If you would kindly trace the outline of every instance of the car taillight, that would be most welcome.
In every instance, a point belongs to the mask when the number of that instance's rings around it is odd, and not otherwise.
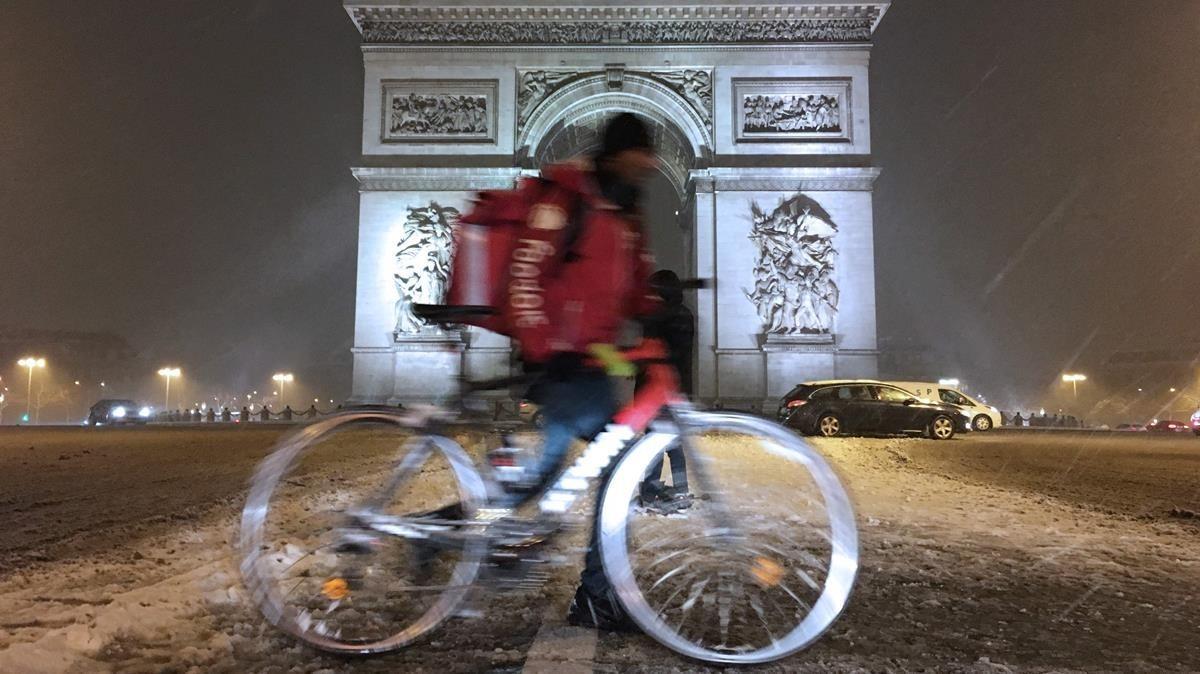
[[[802,399],[793,400],[788,402],[786,406],[788,409],[797,408],[803,406],[807,401]]]

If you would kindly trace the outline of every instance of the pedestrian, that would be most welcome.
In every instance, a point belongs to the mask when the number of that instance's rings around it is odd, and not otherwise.
[[[227,423],[232,421],[232,413],[228,407],[224,407],[222,411],[221,416],[222,422]]]
[[[216,417],[215,408],[209,407],[207,410],[206,419],[208,423],[214,423]]]
[[[286,405],[281,415],[284,421],[293,421],[293,412],[289,405]]]
[[[662,339],[667,345],[670,358],[679,378],[681,393],[690,394],[692,389],[692,349],[695,330],[694,314],[683,304],[683,286],[677,274],[670,270],[660,270],[649,276],[650,285],[663,301],[663,308],[650,320],[644,321],[644,337]],[[652,464],[640,488],[641,505],[663,512],[675,512],[690,503],[685,457],[682,446],[676,445],[665,453],[671,464],[672,485],[668,488],[662,478],[663,457]],[[641,386],[643,377],[638,377],[637,388]]]
[[[315,404],[311,404],[309,409],[306,411],[305,416],[309,419],[315,419],[318,414]]]
[[[271,414],[268,407],[264,405],[260,411],[260,420],[263,422],[269,421]]]
[[[1018,410],[1012,418],[1012,425],[1015,427],[1021,427],[1025,424],[1021,414]]]
[[[243,406],[241,412],[240,421],[243,423],[249,423],[251,419],[251,413],[247,406]]]

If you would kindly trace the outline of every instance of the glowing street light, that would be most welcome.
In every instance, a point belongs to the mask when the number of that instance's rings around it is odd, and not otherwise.
[[[171,379],[181,377],[181,370],[177,367],[173,368],[165,367],[158,370],[158,374],[166,379],[166,385],[164,410],[169,410],[169,395]]]
[[[291,373],[277,373],[271,378],[279,384],[279,404],[283,407],[285,402],[284,389],[285,384],[290,383],[294,381],[294,375]]]
[[[44,369],[47,363],[44,358],[27,357],[18,361],[19,366],[27,368],[29,371],[28,375],[27,398],[27,410],[24,418],[27,422],[30,417],[30,408],[32,400],[32,383],[33,371],[35,368]]]
[[[1072,373],[1062,374],[1062,381],[1064,382],[1071,383],[1073,387],[1073,394],[1077,399],[1077,388],[1078,382],[1084,381],[1088,380],[1086,376],[1082,374]]]

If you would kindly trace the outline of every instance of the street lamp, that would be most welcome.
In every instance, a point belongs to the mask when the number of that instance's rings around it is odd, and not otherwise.
[[[290,373],[276,373],[271,379],[279,384],[279,403],[282,407],[285,401],[284,394],[284,388],[285,384],[293,382],[295,377]]]
[[[166,385],[164,411],[169,409],[169,399],[170,383],[172,378],[177,378],[181,376],[181,370],[178,368],[165,367],[158,370],[158,374],[166,379]]]
[[[19,365],[28,369],[27,404],[27,408],[25,416],[25,420],[27,423],[30,417],[30,413],[32,398],[32,384],[33,370],[36,368],[45,369],[46,362],[44,358],[27,357],[18,361]]]
[[[1062,381],[1071,383],[1073,387],[1073,394],[1076,399],[1077,397],[1077,386],[1078,382],[1085,381],[1088,379],[1084,374],[1069,373],[1062,375]]]

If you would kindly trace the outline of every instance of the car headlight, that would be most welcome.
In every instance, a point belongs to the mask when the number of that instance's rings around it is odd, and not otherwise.
[[[143,418],[149,417],[151,413],[151,409],[148,407],[142,407],[139,411],[139,416]]]
[[[123,418],[126,416],[127,412],[126,408],[122,406],[117,406],[112,410],[111,415],[116,418]]]

